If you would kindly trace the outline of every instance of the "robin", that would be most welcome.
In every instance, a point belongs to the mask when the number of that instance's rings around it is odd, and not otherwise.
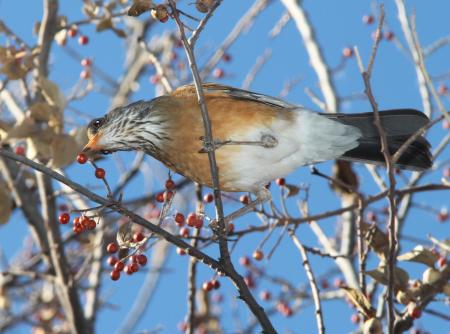
[[[379,133],[375,126],[373,113],[337,114],[316,113],[274,97],[218,84],[203,84],[205,99],[212,127],[220,186],[222,191],[263,193],[264,186],[274,179],[285,176],[301,166],[336,159],[383,165],[384,159],[381,150]],[[105,154],[117,151],[141,150],[159,160],[172,170],[203,185],[212,186],[211,174],[203,140],[204,128],[194,85],[187,85],[179,88],[169,95],[161,96],[149,101],[140,101],[113,110],[103,117],[92,120],[88,126],[89,143],[85,146],[84,151],[93,151]],[[422,112],[411,109],[380,110],[381,123],[387,135],[389,150],[392,154],[414,133],[430,121]],[[419,171],[429,168],[432,164],[430,146],[425,138],[420,137],[411,143],[395,165],[400,168]]]

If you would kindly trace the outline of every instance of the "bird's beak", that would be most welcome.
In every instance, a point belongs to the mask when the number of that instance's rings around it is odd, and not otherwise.
[[[98,143],[101,137],[101,133],[99,132],[96,134],[91,138],[90,139],[88,143],[83,149],[82,151],[85,152],[94,151],[99,151],[103,149],[102,146],[98,145]]]

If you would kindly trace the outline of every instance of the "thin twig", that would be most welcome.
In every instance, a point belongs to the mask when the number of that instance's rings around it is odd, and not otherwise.
[[[325,325],[324,325],[319,291],[311,266],[308,259],[307,253],[300,241],[295,234],[294,230],[290,230],[289,233],[295,245],[299,250],[303,260],[302,262],[310,284],[313,300],[314,301],[316,318],[318,329],[318,333],[323,334],[325,333]]]

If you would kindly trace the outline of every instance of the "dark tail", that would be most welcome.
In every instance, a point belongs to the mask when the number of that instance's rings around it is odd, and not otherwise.
[[[349,114],[324,114],[329,118],[345,124],[357,127],[361,132],[363,136],[359,139],[359,146],[345,153],[341,158],[345,160],[358,161],[366,163],[383,164],[385,160],[381,151],[381,144],[377,129],[374,124],[374,116],[372,112],[367,113]],[[397,109],[393,110],[386,110],[379,113],[382,125],[386,133],[390,153],[394,154],[412,134],[427,124],[429,120],[422,112],[411,109]],[[426,170],[432,166],[430,145],[426,139],[421,136],[409,145],[397,162],[396,167],[418,171]]]

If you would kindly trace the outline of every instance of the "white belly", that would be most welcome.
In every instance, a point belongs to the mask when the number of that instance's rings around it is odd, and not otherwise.
[[[230,139],[237,141],[260,141],[263,135],[271,135],[279,142],[274,148],[267,148],[260,146],[242,145],[231,170],[227,172],[227,181],[233,183],[233,188],[250,189],[255,192],[274,179],[285,176],[301,166],[337,158],[347,151],[355,148],[358,144],[357,140],[361,135],[358,129],[328,119],[316,113],[303,110],[296,110],[297,117],[293,123],[285,120],[278,120],[265,129],[258,128],[253,131],[248,131]]]

